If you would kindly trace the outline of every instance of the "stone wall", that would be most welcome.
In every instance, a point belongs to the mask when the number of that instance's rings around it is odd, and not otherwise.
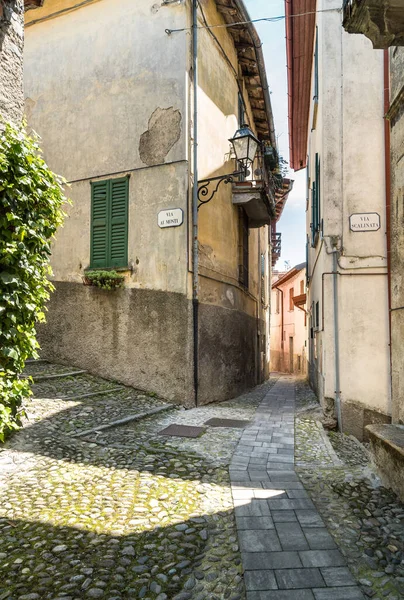
[[[47,323],[37,328],[42,358],[88,370],[94,374],[155,393],[173,402],[189,407],[194,406],[193,376],[193,337],[192,302],[182,294],[131,288],[108,291],[71,282],[55,282],[56,289],[48,305]],[[239,310],[231,310],[215,305],[201,304],[199,308],[199,404],[205,404],[234,397],[260,381],[258,365],[258,326],[262,335],[265,324]]]
[[[55,282],[56,289],[48,305],[47,323],[38,329],[42,358],[86,369],[91,373],[158,394],[169,400],[189,406],[193,405],[192,336],[192,320],[191,303],[181,294],[150,290],[128,289],[108,291],[75,283]]]
[[[265,330],[265,323],[247,315],[243,311],[229,310],[218,306],[201,304],[199,310],[200,322],[199,357],[199,404],[205,404],[215,401],[221,401],[235,396],[259,383],[259,365],[257,328],[259,327],[261,331]]]
[[[18,122],[22,119],[24,104],[22,82],[23,73],[24,17],[24,4],[23,0],[0,0],[0,114],[3,119]]]
[[[391,143],[391,175],[392,191],[391,214],[391,303],[393,309],[391,313],[392,351],[392,410],[393,422],[404,424],[404,370],[403,351],[404,329],[404,310],[399,307],[404,307],[404,232],[403,228],[404,216],[404,47],[390,49],[391,88],[390,109]]]

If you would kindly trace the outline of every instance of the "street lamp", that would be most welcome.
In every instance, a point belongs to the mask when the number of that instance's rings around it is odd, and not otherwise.
[[[243,124],[229,141],[232,144],[236,159],[239,164],[241,169],[232,173],[219,176],[198,181],[198,211],[200,206],[209,202],[214,196],[222,182],[226,184],[234,182],[234,178],[241,175],[245,177],[248,173],[248,168],[253,162],[260,142],[254,135],[248,125]],[[209,193],[209,185],[216,180],[217,183],[213,190]]]

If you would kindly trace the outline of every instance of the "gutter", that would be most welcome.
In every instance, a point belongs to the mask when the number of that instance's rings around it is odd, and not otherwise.
[[[384,125],[384,141],[385,147],[384,151],[385,167],[385,183],[386,205],[386,234],[387,256],[388,290],[389,324],[389,343],[390,365],[390,395],[392,392],[392,330],[392,284],[391,259],[391,156],[390,123],[387,115],[390,109],[389,51],[386,48],[383,53],[384,66],[384,110],[385,114]]]
[[[251,19],[245,6],[243,0],[234,0],[234,3],[241,15],[241,20],[247,21],[246,26],[253,43],[256,56],[259,73],[262,85],[267,116],[269,124],[271,145],[275,148],[277,147],[276,142],[274,123],[268,83],[266,73],[264,58],[262,50],[262,43],[256,30],[254,25],[250,22]]]

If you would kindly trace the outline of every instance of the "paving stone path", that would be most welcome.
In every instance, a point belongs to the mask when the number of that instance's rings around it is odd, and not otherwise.
[[[295,391],[293,378],[284,377],[279,380],[266,395],[257,410],[253,424],[244,431],[230,465],[230,476],[248,600],[359,600],[365,598],[352,576],[343,557],[295,471],[294,460],[295,445],[294,404]]]
[[[35,376],[34,399],[27,407],[25,426],[0,448],[0,600],[136,600],[356,600],[364,594],[373,600],[398,600],[404,597],[404,509],[392,492],[377,484],[366,449],[354,439],[336,433],[328,437],[320,426],[320,408],[305,382],[287,377],[276,378],[235,399],[188,410],[170,406],[161,398],[83,373],[69,376],[73,369],[44,362],[29,364],[26,373]],[[173,423],[204,427],[204,432],[199,438],[163,437],[158,432]],[[213,418],[250,421],[248,428],[210,427],[206,423]],[[147,412],[149,417],[104,430],[106,425]]]

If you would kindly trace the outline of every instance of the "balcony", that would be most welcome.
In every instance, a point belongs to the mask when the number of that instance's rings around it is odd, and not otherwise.
[[[258,153],[251,169],[252,177],[257,177],[233,182],[233,194],[232,201],[234,205],[243,207],[249,219],[249,228],[258,228],[264,225],[269,225],[276,215],[275,200],[276,186],[277,182],[272,174],[266,167],[261,153]]]
[[[404,46],[404,0],[344,0],[343,7],[343,26],[348,33],[352,33],[363,34],[370,39],[375,49],[383,49],[392,46]]]
[[[234,205],[243,207],[249,219],[249,228],[258,228],[271,223],[271,219],[275,217],[275,205],[274,200],[263,180],[248,181],[235,182],[233,185],[233,194],[232,201]]]

